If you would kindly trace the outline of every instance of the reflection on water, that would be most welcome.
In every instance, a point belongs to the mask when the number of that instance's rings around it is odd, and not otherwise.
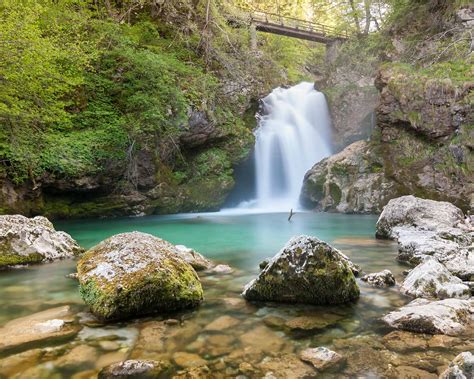
[[[414,366],[432,374],[456,354],[442,347],[409,351],[399,351],[386,344],[388,330],[378,321],[385,312],[408,302],[396,289],[375,289],[360,281],[361,299],[354,304],[326,307],[246,303],[240,296],[243,285],[257,275],[259,262],[269,256],[273,256],[290,237],[301,233],[316,236],[338,247],[367,272],[391,269],[398,281],[404,268],[396,263],[396,244],[373,238],[376,217],[305,213],[297,213],[289,223],[286,214],[234,215],[205,214],[152,217],[130,219],[81,221],[58,223],[56,227],[67,231],[85,247],[90,247],[110,235],[122,232],[136,230],[153,234],[173,242],[192,247],[214,260],[232,265],[236,270],[232,275],[202,276],[206,300],[199,309],[161,317],[157,316],[106,326],[99,326],[93,323],[80,299],[75,281],[64,277],[75,269],[75,261],[65,261],[0,273],[0,325],[15,318],[64,304],[72,305],[82,329],[76,337],[47,350],[37,347],[14,357],[4,353],[0,362],[0,377],[23,372],[19,377],[73,377],[80,378],[95,377],[99,369],[111,363],[129,358],[166,359],[174,362],[176,370],[205,364],[215,377],[260,377],[271,370],[278,377],[288,377],[287,372],[302,373],[309,368],[295,357],[305,347],[327,346],[347,357],[347,364],[328,377],[348,377],[357,373],[366,377],[391,376],[391,366]],[[460,339],[457,344],[461,350],[465,343]]]

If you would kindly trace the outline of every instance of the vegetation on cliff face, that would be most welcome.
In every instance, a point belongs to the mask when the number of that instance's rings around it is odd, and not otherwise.
[[[233,185],[232,167],[246,156],[253,143],[253,123],[246,124],[242,115],[251,104],[276,86],[309,78],[311,73],[303,67],[314,53],[286,39],[265,36],[257,51],[250,50],[249,33],[247,26],[231,27],[224,16],[236,11],[226,3],[181,1],[173,2],[88,2],[80,0],[42,1],[7,1],[0,5],[0,34],[4,42],[0,47],[0,208],[3,212],[40,213],[59,217],[214,209],[220,205]],[[207,188],[213,196],[205,197],[201,188]]]
[[[406,170],[414,173],[418,160],[409,153],[418,149],[428,168],[454,191],[472,174],[472,121],[468,116],[472,101],[472,63],[469,53],[470,30],[459,19],[458,10],[468,4],[464,1],[350,0],[341,2],[316,0],[289,1],[205,0],[154,1],[142,0],[119,1],[49,0],[5,0],[0,8],[0,213],[44,214],[54,217],[72,217],[210,210],[219,208],[234,185],[233,167],[247,156],[253,143],[254,118],[245,114],[256,101],[276,86],[317,78],[317,85],[327,96],[332,112],[335,134],[334,148],[339,151],[352,142],[369,137],[375,124],[374,109],[380,98],[374,82],[380,63],[385,62],[382,71],[391,75],[384,87],[388,99],[399,103],[386,104],[372,141],[375,150],[399,146],[391,150],[395,157],[383,170],[398,183]],[[267,34],[258,34],[256,41],[241,7],[262,10],[324,22],[341,30],[347,30],[358,36],[345,43],[329,46],[324,63],[324,46]],[[428,185],[439,189],[425,193],[440,198],[445,191],[439,182],[411,185],[405,187],[423,196]],[[429,112],[424,98],[441,98]],[[449,105],[438,103],[447,97]]]
[[[321,85],[330,103],[335,129],[335,144],[338,151],[357,138],[371,139],[364,146],[363,155],[357,144],[351,145],[330,160],[318,163],[306,176],[302,196],[310,205],[327,210],[347,212],[365,212],[379,211],[391,198],[406,194],[414,194],[420,197],[451,201],[465,210],[473,205],[474,172],[472,99],[472,28],[467,21],[472,18],[467,2],[435,0],[418,2],[395,2],[384,29],[381,33],[344,44],[333,53]],[[338,160],[345,164],[362,159],[368,164],[360,166],[355,175],[349,176],[333,171],[328,176],[328,168]],[[330,189],[339,186],[345,200],[340,204],[333,199]],[[369,194],[373,194],[375,187],[378,195],[369,201]],[[374,163],[378,169],[376,175],[370,170]],[[365,199],[355,196],[358,192],[366,194]],[[374,188],[374,174],[380,181]]]

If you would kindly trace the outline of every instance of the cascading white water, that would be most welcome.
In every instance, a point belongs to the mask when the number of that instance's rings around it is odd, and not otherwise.
[[[314,89],[313,83],[304,82],[289,88],[277,88],[263,99],[264,114],[259,123],[259,127],[256,132],[255,158],[257,195],[255,200],[241,204],[239,208],[254,208],[270,211],[286,211],[299,208],[299,195],[305,173],[317,162],[330,155],[330,119],[328,109],[324,95]]]

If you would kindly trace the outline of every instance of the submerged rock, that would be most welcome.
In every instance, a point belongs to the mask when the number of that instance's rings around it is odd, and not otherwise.
[[[13,265],[37,263],[72,257],[84,251],[72,238],[69,234],[55,230],[53,225],[49,220],[44,217],[38,216],[33,218],[29,218],[19,215],[5,215],[0,217],[0,268]]]
[[[401,291],[406,294],[414,297],[433,298],[443,299],[448,298],[470,298],[470,289],[467,285],[463,284],[462,280],[453,275],[440,263],[433,259],[428,259],[414,268],[408,275],[401,286]]]
[[[188,368],[201,367],[206,366],[207,362],[207,361],[199,356],[200,355],[184,352],[177,352],[173,354],[173,359],[176,365],[177,365],[183,368]]]
[[[234,317],[226,315],[219,317],[213,321],[204,328],[205,331],[221,331],[232,328],[233,327],[237,325],[241,322],[240,320]]]
[[[170,362],[150,360],[127,360],[119,363],[115,363],[102,369],[98,375],[98,379],[119,379],[136,378],[151,379],[158,378],[170,371],[171,367]]]
[[[295,378],[312,378],[316,377],[317,373],[314,368],[309,365],[304,363],[294,354],[277,354],[279,355],[267,356],[257,366],[262,372],[261,378],[276,378],[280,379]]]
[[[219,264],[209,270],[210,273],[217,274],[230,274],[234,272],[234,271],[230,266],[223,264]]]
[[[447,369],[440,375],[440,379],[474,379],[474,355],[470,352],[463,352],[454,358],[454,359],[449,365]]]
[[[117,320],[157,312],[167,312],[192,307],[199,305],[203,298],[202,286],[194,269],[177,254],[173,245],[161,239],[148,234],[136,232],[115,235],[100,243],[85,253],[79,262],[77,267],[81,295],[86,304],[90,306],[92,313],[103,320]]]
[[[0,352],[12,349],[19,349],[30,344],[43,341],[67,338],[76,335],[79,327],[71,325],[73,318],[69,306],[62,306],[37,313],[7,322],[0,330]]]
[[[373,286],[378,287],[387,287],[394,286],[396,283],[395,279],[391,271],[389,270],[383,270],[383,271],[375,273],[368,274],[362,277],[361,280],[362,280]]]
[[[424,199],[409,195],[390,200],[383,210],[376,224],[376,235],[381,238],[389,238],[393,239],[397,237],[397,228],[416,228],[425,230],[436,231],[445,228],[451,228],[456,226],[465,219],[462,211],[451,203]]]
[[[242,295],[248,300],[284,302],[291,303],[326,304],[335,304],[353,301],[359,297],[359,290],[353,273],[346,257],[326,243],[314,237],[301,236],[293,238],[274,256],[266,267],[261,272],[258,277],[249,283],[245,288]]]
[[[317,348],[311,348],[303,350],[300,354],[300,359],[313,365],[317,370],[321,371],[325,370],[329,368],[334,368],[339,366],[344,363],[344,358],[339,354],[335,352],[324,347],[319,347]]]
[[[212,262],[199,253],[194,250],[183,245],[176,245],[175,247],[177,251],[179,256],[192,266],[196,271],[199,271],[211,269],[214,265]]]
[[[328,313],[328,314],[313,316],[300,316],[292,319],[286,322],[284,325],[292,331],[296,332],[301,331],[311,331],[323,329],[340,321],[344,317],[336,314]]]
[[[424,299],[417,299],[397,310],[391,312],[383,317],[383,321],[388,325],[394,328],[419,333],[438,334],[457,335],[463,332],[474,320],[474,300],[447,299],[436,301],[431,301]]]

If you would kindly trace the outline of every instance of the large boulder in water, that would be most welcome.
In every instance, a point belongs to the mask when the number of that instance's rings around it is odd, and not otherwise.
[[[96,316],[104,320],[114,320],[158,312],[168,312],[196,306],[203,300],[203,290],[198,277],[192,266],[181,258],[173,245],[166,241],[148,234],[136,232],[115,235],[100,243],[85,253],[78,263],[78,276],[81,296]]]
[[[418,333],[457,335],[461,334],[467,329],[473,325],[474,317],[474,300],[448,299],[433,301],[419,298],[413,301],[397,310],[391,312],[383,317],[383,321],[388,325],[394,328]]]
[[[273,257],[257,278],[249,283],[244,289],[243,296],[248,300],[316,304],[335,304],[353,301],[359,297],[359,289],[350,266],[350,261],[341,253],[326,243],[314,237],[300,236],[292,239]]]
[[[84,251],[71,236],[67,233],[55,230],[53,225],[49,220],[44,217],[38,216],[33,218],[29,218],[19,215],[5,215],[0,217],[0,268],[13,265],[37,263],[72,257]]]
[[[454,358],[454,360],[450,363],[448,367],[439,377],[441,379],[474,379],[474,354],[470,352],[462,352]]]
[[[398,260],[415,265],[419,264],[429,257],[433,257],[441,263],[453,274],[464,280],[474,280],[474,251],[472,251],[472,245],[474,241],[474,234],[469,222],[465,222],[463,212],[451,203],[417,198],[413,196],[403,196],[390,201],[384,209],[377,222],[376,237],[396,239],[398,243]]]
[[[415,267],[408,275],[401,286],[401,291],[406,294],[414,297],[433,298],[443,299],[446,298],[470,298],[470,288],[457,277],[451,274],[448,269],[435,259],[429,258],[424,262]]]
[[[390,200],[383,210],[376,224],[376,235],[381,238],[389,238],[393,239],[397,237],[397,228],[414,228],[426,230],[435,231],[445,228],[450,228],[455,227],[465,219],[462,211],[451,203],[419,198],[410,195],[400,197]]]

